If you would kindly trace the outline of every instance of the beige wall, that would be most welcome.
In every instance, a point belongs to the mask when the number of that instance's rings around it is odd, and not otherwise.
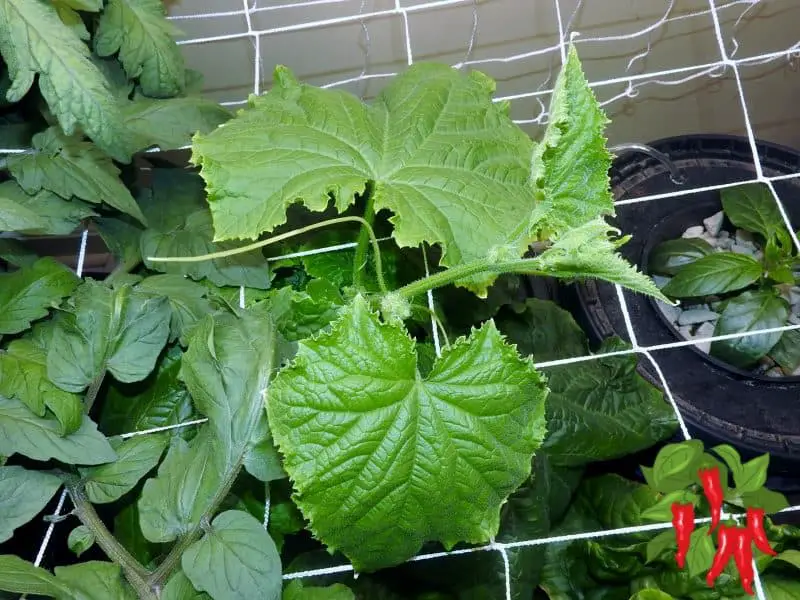
[[[634,99],[623,96],[629,84],[623,81],[597,87],[596,92],[613,121],[609,131],[610,142],[642,141],[688,133],[745,133],[745,125],[736,81],[732,68],[680,82],[704,69],[653,77],[647,75],[666,70],[712,64],[721,60],[708,0],[675,0],[667,22],[658,24],[671,2],[662,0],[560,0],[560,13],[565,26],[574,13],[571,30],[580,32],[578,49],[591,82],[633,76],[640,86]],[[259,40],[262,63],[260,89],[268,89],[274,64],[286,64],[303,80],[317,85],[358,76],[365,67],[362,24],[355,17],[363,13],[371,42],[367,74],[395,73],[406,65],[403,17],[393,12],[395,0],[254,0],[245,0],[257,9],[250,14],[251,29],[271,31]],[[478,27],[471,60],[486,61],[473,66],[498,80],[498,96],[521,94],[547,89],[560,62],[556,6],[553,0],[466,0],[454,5],[435,6],[407,13],[414,60],[437,60],[453,64],[464,61],[476,11]],[[757,137],[800,148],[798,59],[781,58],[765,64],[739,67],[752,125]],[[728,53],[738,44],[736,59],[785,50],[800,41],[800,0],[716,1],[722,34]],[[221,102],[242,101],[253,89],[255,58],[252,36],[183,45],[189,66],[205,73],[207,93]],[[176,19],[184,40],[246,34],[248,28],[240,0],[179,0],[170,2],[170,14],[177,17],[217,12],[234,13],[207,19]],[[516,119],[534,120],[542,109],[534,98],[514,100],[511,111]],[[340,87],[369,98],[378,92],[387,79],[379,78]],[[505,63],[489,60],[539,51],[536,55]],[[656,24],[652,31],[627,39],[595,39],[633,34]],[[433,3],[422,0],[401,0],[401,6],[412,7]],[[338,19],[347,21],[323,26],[305,26]],[[537,124],[525,124],[526,129],[537,138]],[[648,54],[628,67],[630,59],[648,50]]]

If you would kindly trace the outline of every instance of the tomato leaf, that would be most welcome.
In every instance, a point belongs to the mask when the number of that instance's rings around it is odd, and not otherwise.
[[[108,503],[116,501],[138,484],[139,480],[157,465],[166,446],[168,437],[162,435],[151,434],[132,437],[115,445],[117,456],[116,461],[99,466],[80,470],[81,475],[85,483],[85,489],[88,499],[95,504]]]
[[[662,290],[664,294],[674,297],[697,297],[734,291],[744,288],[758,280],[762,273],[762,266],[760,262],[749,256],[730,252],[718,252],[698,259],[684,266],[680,270],[665,286]]]
[[[27,470],[19,466],[2,466],[0,470],[0,544],[12,538],[14,529],[23,525],[28,522],[46,506],[61,486],[62,482],[58,476],[42,471]]]
[[[0,590],[14,593],[40,595],[50,597],[56,597],[65,590],[63,585],[51,574],[44,569],[36,566],[31,563],[13,555],[0,555]]]
[[[770,289],[745,292],[727,301],[724,309],[716,324],[714,335],[725,335],[781,327],[785,325],[789,314],[789,304]],[[710,352],[714,356],[739,367],[750,367],[768,353],[781,337],[783,332],[764,333],[717,341],[712,342]]]
[[[282,600],[355,600],[356,598],[351,589],[342,584],[335,584],[324,587],[305,586],[300,579],[294,579],[288,584],[283,593]]]
[[[761,235],[766,241],[780,230],[785,230],[785,226],[776,202],[768,186],[762,183],[751,183],[723,189],[720,191],[724,213],[736,227]]]
[[[79,525],[70,532],[67,539],[67,544],[70,550],[78,557],[79,557],[93,546],[95,542],[95,537],[91,530],[86,525]]]
[[[139,202],[151,226],[141,236],[141,253],[148,268],[165,273],[188,276],[196,280],[207,278],[212,283],[219,286],[243,286],[261,289],[269,289],[271,280],[267,260],[259,250],[224,258],[192,263],[151,262],[149,257],[179,256],[194,256],[232,248],[234,244],[218,244],[214,242],[214,231],[209,210],[204,201],[205,197],[202,179],[196,175],[179,169],[152,169],[152,187],[143,191],[139,198]]]
[[[172,312],[170,323],[170,343],[178,339],[184,347],[188,341],[188,334],[195,325],[205,316],[214,312],[211,303],[207,297],[209,288],[176,274],[165,274],[147,277],[136,286],[137,290],[157,296],[162,296],[168,299]]]
[[[50,308],[58,307],[62,298],[72,293],[78,284],[78,279],[69,269],[51,258],[46,257],[38,260],[31,266],[8,274],[0,274],[0,334],[16,334],[28,329],[33,322],[47,316]]]
[[[653,249],[648,258],[648,270],[652,273],[670,276],[677,274],[684,266],[713,253],[715,249],[706,241],[699,238],[679,238],[665,241],[659,244]]]
[[[166,297],[152,298],[125,285],[113,290],[103,284],[89,280],[80,286],[56,321],[47,359],[48,376],[52,381],[63,390],[80,393],[107,370],[119,381],[125,383],[140,381],[149,375],[166,343],[169,332],[170,309]]]
[[[280,557],[274,544],[260,522],[247,513],[240,511],[226,511],[217,516],[201,540],[191,545],[183,554],[181,564],[183,571],[196,589],[207,592],[212,598],[224,598],[228,600],[250,600],[257,597],[266,600],[280,600],[282,586]]]
[[[114,563],[97,561],[89,561],[81,563],[53,569],[58,582],[69,590],[68,594],[58,595],[57,600],[97,600],[114,598],[116,600],[136,600],[137,596],[124,579],[120,566]]]
[[[328,331],[301,343],[294,365],[280,372],[271,386],[267,405],[270,425],[296,489],[298,506],[311,523],[311,530],[332,549],[341,549],[360,571],[395,564],[412,556],[426,539],[439,539],[449,547],[459,541],[483,542],[498,531],[500,506],[531,472],[531,457],[544,436],[544,383],[532,365],[504,342],[491,321],[445,350],[424,380],[418,373],[414,343],[402,327],[382,323],[359,295]]]
[[[47,189],[67,200],[74,196],[91,203],[105,203],[145,223],[144,215],[128,189],[119,178],[119,170],[110,158],[94,145],[76,136],[69,137],[54,126],[33,136],[34,153],[12,155],[8,157],[8,168],[21,187],[31,195]]]
[[[81,221],[97,214],[86,204],[76,199],[66,200],[47,190],[41,190],[30,195],[17,184],[14,180],[0,183],[0,231],[19,232],[28,235],[68,235],[78,227]]]
[[[0,456],[11,456],[18,453],[35,460],[44,461],[52,458],[68,464],[94,465],[114,460],[116,454],[105,437],[98,431],[96,425],[84,414],[82,424],[77,431],[62,437],[62,425],[54,418],[39,418],[26,406],[18,400],[6,398],[0,395]]]
[[[203,592],[198,592],[187,577],[182,570],[178,570],[169,580],[161,593],[160,600],[211,600],[210,596]]]

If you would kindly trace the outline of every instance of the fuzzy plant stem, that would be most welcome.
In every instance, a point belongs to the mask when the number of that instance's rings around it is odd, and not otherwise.
[[[74,506],[74,513],[84,526],[90,529],[98,545],[110,559],[120,566],[127,580],[135,590],[141,600],[158,600],[157,596],[148,582],[150,574],[121,544],[109,531],[86,496],[78,479],[72,479],[66,483],[66,487]]]
[[[355,253],[353,269],[353,283],[356,288],[360,287],[364,270],[366,269],[367,261],[367,253],[370,240],[370,232],[375,219],[374,202],[374,181],[371,180],[367,182],[365,191],[366,205],[364,215],[365,222],[369,224],[369,228],[362,226],[358,239]]]

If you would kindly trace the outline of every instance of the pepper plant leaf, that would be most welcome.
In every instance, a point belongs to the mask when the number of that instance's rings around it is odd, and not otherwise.
[[[311,522],[310,530],[332,550],[341,550],[360,572],[400,563],[413,555],[426,540],[439,540],[449,547],[460,541],[484,542],[498,531],[501,504],[531,473],[531,458],[544,436],[544,402],[547,387],[529,360],[521,359],[513,347],[506,344],[491,321],[445,350],[424,379],[419,373],[414,342],[401,326],[382,323],[359,295],[326,333],[300,342],[296,361],[277,375],[267,397],[269,423],[285,461],[284,466],[294,482],[298,507]]]
[[[715,326],[714,335],[724,335],[776,328],[784,326],[789,315],[790,306],[787,301],[770,289],[764,290],[748,291],[728,300],[722,313]],[[710,350],[711,354],[736,366],[745,368],[751,366],[770,351],[779,341],[783,332],[779,331],[770,333],[763,333],[730,339],[713,341]]]
[[[754,258],[743,254],[728,252],[718,252],[698,259],[682,267],[678,272],[662,289],[663,293],[669,296],[681,298],[690,297],[698,297],[735,291],[745,288],[758,280],[762,273],[762,264]]]
[[[246,512],[231,510],[222,513],[216,517],[202,539],[190,546],[183,554],[181,564],[183,571],[197,590],[206,592],[213,598],[232,600],[250,600],[257,597],[266,600],[280,600],[282,584],[280,557],[274,543],[260,522]]]
[[[77,286],[79,281],[75,274],[62,264],[49,257],[45,257],[36,261],[32,266],[7,274],[0,274],[0,334],[15,334],[27,330],[32,323],[47,316],[50,308],[56,307],[61,303],[61,299],[73,292]]]
[[[106,438],[98,431],[95,423],[84,414],[81,426],[77,431],[65,436],[61,435],[62,426],[54,417],[39,418],[26,406],[18,400],[10,399],[0,395],[0,456],[11,456],[18,453],[34,460],[44,461],[54,459],[68,464],[91,465],[100,464],[114,460],[116,455]]]
[[[447,65],[418,63],[391,81],[371,107],[343,91],[326,90],[299,83],[286,67],[276,68],[273,87],[267,94],[249,99],[249,107],[216,131],[194,139],[192,161],[202,167],[201,173],[206,181],[217,240],[252,239],[286,222],[286,208],[299,200],[311,211],[325,210],[333,193],[336,210],[343,212],[354,202],[356,194],[363,194],[369,181],[375,210],[388,209],[393,213],[394,239],[401,246],[415,247],[424,242],[442,245],[442,264],[447,267],[484,257],[491,248],[505,243],[509,232],[528,219],[535,206],[533,190],[529,184],[532,141],[510,120],[508,103],[493,103],[494,82],[478,71],[465,75]],[[515,252],[520,256],[528,240],[519,240]]]
[[[55,127],[51,127],[33,137],[33,145],[38,152],[8,156],[8,168],[21,187],[31,195],[43,189],[50,191],[70,200],[73,196],[91,203],[105,203],[145,223],[144,215],[128,189],[119,178],[119,169],[114,165],[113,161],[94,145],[75,136],[67,136]]]
[[[158,98],[172,97],[183,93],[186,85],[186,75],[185,62],[179,48],[174,39],[180,32],[167,20],[165,7],[160,0],[109,0],[100,18],[94,40],[95,50],[99,56],[106,57],[118,53],[119,59],[130,79],[138,79],[143,93],[147,96]]]
[[[28,522],[46,506],[61,486],[62,482],[58,476],[42,471],[27,470],[19,466],[2,466],[0,470],[0,543],[5,542],[12,537],[14,529]]]
[[[648,257],[648,270],[652,273],[656,273],[669,276],[675,275],[682,267],[714,252],[714,248],[705,240],[698,238],[678,238],[663,242],[655,247]]]
[[[80,393],[107,371],[119,381],[125,383],[140,381],[149,375],[166,343],[169,333],[170,307],[165,297],[155,298],[136,291],[127,285],[112,289],[101,283],[89,280],[79,287],[57,319],[48,351],[47,362],[48,376],[52,382],[65,391]]]
[[[8,69],[12,84],[5,95],[9,102],[18,102],[28,93],[37,77],[40,91],[67,136],[71,136],[79,130],[92,139],[98,147],[115,159],[125,163],[130,160],[119,108],[104,76],[90,59],[90,50],[71,27],[62,22],[54,5],[49,2],[22,0],[0,0],[0,52]]]
[[[32,340],[24,338],[13,340],[4,353],[0,353],[0,394],[20,400],[37,416],[44,417],[48,408],[60,424],[60,435],[67,435],[78,430],[83,422],[83,403],[78,395],[61,389],[49,380],[47,374],[47,351]]]
[[[745,184],[721,190],[722,205],[725,214],[736,227],[762,235],[766,241],[781,230],[785,231],[785,225],[775,200],[768,186],[762,183],[755,183],[751,184]]]
[[[202,179],[196,175],[179,169],[155,169],[151,171],[153,188],[145,190],[139,198],[140,204],[151,226],[142,234],[140,242],[141,253],[148,268],[164,273],[187,276],[195,280],[207,279],[217,286],[243,286],[258,289],[269,289],[271,280],[267,261],[262,252],[258,250],[229,257],[193,263],[152,262],[147,258],[162,256],[194,256],[232,248],[232,244],[218,244],[213,242],[214,230],[209,209],[205,202],[205,195]]]

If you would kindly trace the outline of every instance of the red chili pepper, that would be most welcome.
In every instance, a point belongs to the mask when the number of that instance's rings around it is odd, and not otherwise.
[[[705,494],[710,506],[711,516],[711,526],[709,530],[709,535],[718,526],[721,516],[721,511],[724,497],[724,493],[720,477],[719,468],[715,466],[711,468],[701,469],[698,472]]]
[[[679,568],[683,569],[685,565],[685,560],[689,550],[691,535],[694,529],[694,505],[691,503],[685,504],[673,503],[671,507],[673,517],[672,524],[675,531],[677,546],[678,547],[675,558]]]
[[[733,549],[735,562],[743,589],[748,595],[753,595],[752,584],[754,580],[754,575],[752,549],[752,543],[753,539],[748,528],[735,527],[730,529],[729,534],[732,538]]]
[[[718,530],[718,547],[711,567],[707,575],[706,579],[708,587],[713,587],[714,583],[726,566],[734,552],[734,541],[731,535],[732,528],[722,524]]]
[[[756,547],[762,552],[774,556],[778,554],[771,546],[764,529],[763,521],[765,512],[764,509],[751,508],[747,508],[747,513],[746,518],[747,528],[751,535]]]

